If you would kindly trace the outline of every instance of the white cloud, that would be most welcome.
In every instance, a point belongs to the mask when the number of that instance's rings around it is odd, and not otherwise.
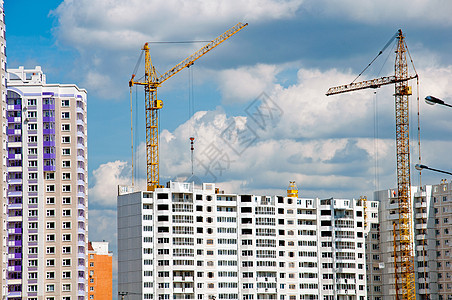
[[[219,76],[217,76],[224,103],[247,102],[253,99],[265,90],[272,89],[279,71],[276,65],[272,65],[259,64],[251,67],[250,66],[242,67],[235,69],[221,70]]]
[[[347,0],[329,0],[313,1],[311,0],[308,5],[312,10],[324,14],[338,16],[360,22],[370,24],[387,24],[387,22],[401,24],[411,23],[420,24],[428,24],[438,26],[448,26],[452,25],[449,15],[452,10],[452,4],[450,1],[436,0],[427,1],[419,0],[414,1],[410,0],[401,0],[397,1],[385,0],[379,1],[365,0],[361,1]]]
[[[117,161],[101,164],[97,169],[93,171],[92,178],[93,183],[89,191],[90,202],[98,207],[106,206],[107,207],[116,206],[116,200],[118,188],[118,185],[131,185],[131,168],[127,162],[117,160]],[[143,181],[139,181],[134,184],[143,187]]]

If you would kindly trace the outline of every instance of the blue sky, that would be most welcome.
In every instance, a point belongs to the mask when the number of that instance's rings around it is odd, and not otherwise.
[[[158,91],[159,98],[165,101],[161,114],[161,182],[190,172],[189,136],[195,135],[195,173],[205,181],[215,181],[225,192],[283,194],[290,180],[296,180],[303,197],[372,197],[372,190],[395,187],[394,109],[393,86],[388,86],[375,91],[364,91],[328,97],[324,95],[329,87],[351,82],[400,27],[406,35],[406,40],[420,78],[422,163],[434,168],[451,171],[452,111],[446,107],[428,106],[421,100],[430,93],[452,104],[451,3],[439,0],[419,1],[285,0],[217,1],[205,0],[188,1],[102,0],[57,1],[7,1],[5,5],[8,68],[42,66],[49,83],[74,83],[88,90],[88,135],[90,184],[90,240],[109,240],[116,251],[116,237],[110,226],[116,221],[116,185],[131,183],[129,91],[127,84],[145,41],[161,41],[211,40],[240,21],[250,25],[191,66],[195,114],[190,120],[189,99],[189,70],[184,70],[166,82]],[[163,73],[204,44],[151,44],[151,55],[158,72]],[[135,171],[141,185],[144,181],[144,102],[142,90],[133,91],[137,167]],[[363,80],[393,74],[394,55],[391,46],[363,76]],[[262,127],[251,117],[258,101],[270,101],[278,113]],[[411,103],[412,164],[417,163],[417,82],[412,82],[414,93]],[[223,135],[230,128],[247,128],[252,142],[239,149]],[[219,152],[222,165],[210,173],[202,166],[210,163],[206,152],[214,148]],[[445,176],[432,172],[423,172],[422,184],[435,184]],[[419,184],[419,175],[412,169],[412,184]]]

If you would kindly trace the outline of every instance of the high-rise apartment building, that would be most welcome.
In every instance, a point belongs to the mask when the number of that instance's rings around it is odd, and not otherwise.
[[[0,81],[0,93],[1,97],[0,104],[1,115],[0,118],[1,125],[0,140],[1,145],[0,150],[1,163],[0,171],[1,175],[0,180],[0,232],[1,246],[0,244],[1,266],[0,287],[1,289],[0,296],[3,296],[7,294],[6,278],[7,260],[7,229],[6,227],[7,211],[7,136],[6,127],[7,129],[6,107],[7,109],[6,100],[6,51],[5,28],[5,16],[3,7],[4,1],[0,0]]]
[[[133,191],[120,187],[118,201],[118,293],[127,294],[129,299],[257,299],[299,300],[310,299],[366,299],[366,284],[364,222],[364,205],[362,200],[334,199],[310,199],[294,197],[224,194],[215,189],[215,184],[205,183],[200,186],[191,183],[169,182],[166,188],[159,188],[154,191]]]
[[[28,69],[8,69],[7,116],[8,155],[7,161],[8,193],[7,223],[8,235],[7,299],[83,300],[87,298],[87,253],[88,249],[87,230],[88,218],[87,187],[87,92],[72,84],[47,84],[45,75],[39,67]]]
[[[452,233],[450,226],[452,219],[452,185],[443,179],[439,185],[426,185],[421,187],[413,186],[411,190],[412,204],[413,250],[416,290],[416,299],[431,300],[452,300],[452,273],[451,269]],[[397,231],[398,212],[397,189],[374,192],[374,201],[369,201],[374,209],[372,213],[377,215],[377,219],[372,219],[369,224],[370,228],[366,241],[367,245],[368,295],[370,300],[395,299],[395,275],[394,262],[397,257],[397,248],[394,250],[394,224]],[[397,276],[401,276],[400,272]]]
[[[88,261],[89,265],[88,268],[89,276],[88,285],[89,289],[88,293],[89,299],[106,300],[112,300],[112,252],[108,252],[108,242],[89,242],[88,249]]]

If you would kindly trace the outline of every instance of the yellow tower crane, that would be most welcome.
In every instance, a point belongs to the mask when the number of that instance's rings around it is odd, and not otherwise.
[[[410,160],[409,137],[409,102],[408,96],[412,94],[408,81],[418,77],[418,75],[409,75],[406,55],[407,49],[404,37],[400,29],[377,56],[392,42],[394,38],[398,39],[396,52],[395,67],[395,75],[393,76],[374,79],[330,88],[326,94],[327,96],[357,90],[369,88],[378,88],[384,85],[391,84],[395,84],[396,139],[397,165],[398,211],[399,215],[398,222],[398,239],[396,239],[396,227],[394,223],[394,241],[398,240],[398,245],[394,245],[395,249],[399,248],[399,253],[395,259],[395,281],[396,299],[416,299],[415,288],[414,257],[413,249],[412,216],[412,212],[410,192],[411,185],[410,180]],[[398,278],[400,274],[400,281]]]
[[[147,191],[155,190],[155,188],[162,187],[159,183],[159,143],[158,112],[163,106],[162,100],[157,100],[157,88],[164,82],[185,68],[190,66],[198,59],[213,49],[245,27],[249,23],[239,23],[209,43],[189,57],[185,59],[162,75],[158,76],[154,66],[152,64],[148,43],[145,43],[142,49],[145,55],[145,73],[143,81],[135,81],[136,74],[133,74],[129,82],[129,86],[138,85],[143,85],[145,92],[146,130],[146,148],[147,170]]]

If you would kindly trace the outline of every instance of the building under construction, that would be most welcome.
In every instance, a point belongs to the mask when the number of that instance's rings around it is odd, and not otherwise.
[[[275,299],[293,300],[316,299],[367,299],[365,255],[364,199],[336,199],[300,198],[295,187],[291,185],[288,190],[288,197],[227,194],[221,192],[211,183],[196,184],[183,182],[169,182],[165,188],[158,188],[153,191],[133,191],[120,186],[117,204],[118,218],[118,292],[122,295],[128,295],[128,299]]]

